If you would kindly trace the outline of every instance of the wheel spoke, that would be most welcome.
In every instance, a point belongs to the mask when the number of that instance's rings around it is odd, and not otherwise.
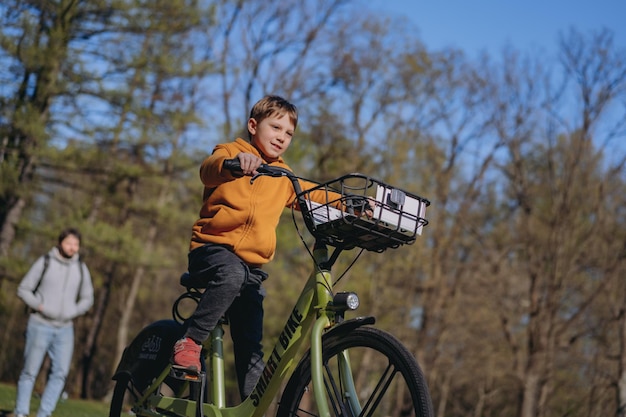
[[[391,384],[396,373],[395,366],[394,368],[390,363],[382,373],[378,382],[371,395],[368,399],[359,417],[370,417],[373,415]]]
[[[335,416],[353,417],[353,413],[348,410],[344,401],[343,394],[344,390],[341,383],[342,380],[341,375],[341,368],[338,363],[336,365],[337,369],[336,373],[338,377],[335,377],[329,364],[326,362],[324,366],[326,373],[325,371],[324,383],[326,387],[326,391],[335,414]]]
[[[341,415],[339,409],[341,400],[340,396],[335,379],[327,363],[324,366],[326,371],[324,377],[324,383],[328,399],[329,399],[330,405],[334,412],[334,415]]]

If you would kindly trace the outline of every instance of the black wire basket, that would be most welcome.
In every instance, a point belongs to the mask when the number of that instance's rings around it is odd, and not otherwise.
[[[396,248],[402,245],[414,243],[428,222],[425,217],[426,207],[431,204],[428,200],[375,179],[361,174],[348,174],[306,190],[299,194],[300,207],[307,227],[313,236],[332,246],[350,249],[357,247],[372,251],[381,252],[388,248]],[[321,191],[326,194],[325,203],[318,203]]]

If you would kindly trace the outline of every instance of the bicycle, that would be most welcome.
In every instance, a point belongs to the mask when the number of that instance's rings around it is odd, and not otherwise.
[[[292,182],[296,196],[294,207],[298,207],[305,225],[315,239],[312,251],[300,235],[305,247],[313,259],[314,267],[274,346],[266,360],[265,369],[251,394],[239,405],[226,407],[223,343],[225,319],[220,322],[202,346],[202,373],[191,375],[172,368],[170,361],[173,344],[183,335],[185,316],[181,314],[180,303],[187,299],[198,300],[202,290],[184,273],[180,282],[187,289],[173,305],[173,320],[160,320],[145,327],[125,350],[113,378],[116,382],[110,406],[110,417],[120,417],[127,400],[133,413],[139,416],[263,417],[289,376],[277,406],[277,417],[300,416],[401,416],[433,417],[433,408],[425,377],[414,356],[396,337],[373,326],[375,318],[368,316],[345,319],[345,313],[358,307],[358,297],[352,292],[334,292],[331,269],[343,251],[356,248],[376,252],[413,243],[428,223],[424,216],[428,200],[361,174],[349,174],[304,190],[295,174],[282,168],[263,165],[250,181],[255,181],[259,176],[286,177]],[[315,203],[306,197],[314,190],[324,190],[328,196],[326,205]],[[237,159],[225,161],[226,167],[236,173],[239,164]],[[299,233],[298,221],[292,208],[292,217]],[[310,346],[301,353],[308,335]]]

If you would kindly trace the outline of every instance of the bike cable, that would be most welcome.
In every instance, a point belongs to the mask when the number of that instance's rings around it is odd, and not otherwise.
[[[297,219],[295,213],[295,208],[296,204],[295,202],[291,205],[292,219],[297,233],[300,239],[307,251],[309,255],[314,262],[315,266],[319,272],[322,272],[322,269],[318,262],[315,261],[315,258],[309,246],[305,240],[303,234],[300,229],[298,225]],[[333,283],[333,286],[337,284],[355,264],[362,254],[365,249],[361,248],[357,255],[356,255],[352,261]]]

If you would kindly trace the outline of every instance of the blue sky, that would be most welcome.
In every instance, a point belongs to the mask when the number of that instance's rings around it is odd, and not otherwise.
[[[542,50],[547,53],[553,53],[557,49],[559,33],[565,33],[573,27],[584,33],[605,27],[613,31],[615,45],[622,49],[626,49],[626,0],[449,0],[370,0],[372,8],[383,10],[399,15],[404,15],[417,26],[419,37],[428,49],[439,49],[450,46],[460,48],[473,57],[484,50],[493,55],[499,54],[505,45],[510,45],[523,52],[530,52]]]

